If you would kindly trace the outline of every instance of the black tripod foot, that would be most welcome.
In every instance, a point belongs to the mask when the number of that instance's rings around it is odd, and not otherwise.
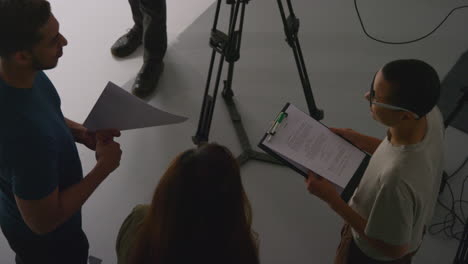
[[[228,90],[230,89],[225,89],[225,91],[223,94],[223,98],[229,111],[230,117],[235,129],[237,137],[238,137],[242,148],[242,153],[238,156],[237,160],[241,166],[245,164],[248,160],[255,160],[280,165],[284,165],[279,161],[267,154],[263,153],[253,150],[249,140],[245,129],[242,123],[241,117],[238,111],[232,96],[233,94]]]

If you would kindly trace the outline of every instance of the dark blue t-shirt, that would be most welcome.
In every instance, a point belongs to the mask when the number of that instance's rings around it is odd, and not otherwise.
[[[15,195],[24,200],[39,200],[49,195],[57,187],[61,191],[79,182],[83,177],[81,163],[73,136],[67,126],[60,108],[60,99],[54,86],[43,72],[39,72],[36,76],[32,89],[23,89],[13,88],[0,79],[0,121],[2,125],[0,132],[0,223],[1,227],[17,238],[25,239],[37,237],[24,222],[18,209],[14,196]],[[44,236],[51,238],[66,236],[81,230],[81,213],[80,211],[54,231]]]

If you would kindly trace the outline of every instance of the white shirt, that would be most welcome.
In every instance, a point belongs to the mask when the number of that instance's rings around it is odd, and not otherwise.
[[[350,201],[350,206],[367,221],[365,233],[368,237],[380,240],[391,245],[409,245],[409,253],[417,250],[421,243],[424,228],[431,220],[438,195],[443,171],[443,146],[444,130],[443,119],[439,110],[436,106],[426,117],[428,126],[424,139],[417,144],[405,146],[393,146],[387,136],[374,153],[359,185]],[[353,237],[358,247],[368,256],[377,260],[392,260],[373,247],[353,229]]]

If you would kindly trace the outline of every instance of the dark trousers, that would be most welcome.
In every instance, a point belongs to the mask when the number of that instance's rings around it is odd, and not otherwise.
[[[167,33],[166,0],[129,0],[136,29],[141,30],[143,38],[144,56],[145,62],[150,60],[153,61],[161,62],[163,59],[167,49]]]
[[[33,239],[25,239],[17,238],[7,230],[2,229],[3,232],[11,248],[16,253],[15,264],[87,264],[88,256],[89,244],[85,234],[82,230],[76,232],[76,233],[67,235],[62,238],[50,237],[46,236],[42,237],[37,237]]]
[[[400,259],[391,261],[381,261],[370,258],[366,254],[361,251],[354,241],[352,235],[351,228],[349,224],[345,224],[341,232],[341,241],[338,247],[337,252],[335,259],[334,264],[411,264],[413,256],[417,252],[412,252],[405,256]]]

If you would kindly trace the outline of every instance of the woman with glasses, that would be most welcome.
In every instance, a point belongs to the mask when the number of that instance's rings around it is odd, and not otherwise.
[[[349,129],[331,129],[336,133],[344,137],[373,156],[356,191],[348,204],[341,200],[334,188],[327,180],[310,173],[307,183],[308,190],[326,202],[346,223],[341,232],[342,239],[337,251],[335,264],[344,264],[411,263],[412,258],[421,245],[426,226],[432,217],[442,176],[443,162],[443,146],[444,128],[442,116],[436,105],[440,92],[440,82],[436,71],[428,64],[419,60],[396,60],[387,64],[375,74],[369,92],[364,96],[369,100],[372,117],[378,122],[388,127],[387,136],[382,140],[364,135]]]
[[[180,154],[170,165],[157,186],[151,204],[136,206],[124,222],[118,235],[117,246],[118,263],[141,264],[149,263],[153,264],[176,263],[232,263],[259,264],[259,259],[256,235],[251,228],[251,208],[241,181],[240,170],[236,160],[228,149],[216,144],[207,144],[195,149],[190,149]]]

